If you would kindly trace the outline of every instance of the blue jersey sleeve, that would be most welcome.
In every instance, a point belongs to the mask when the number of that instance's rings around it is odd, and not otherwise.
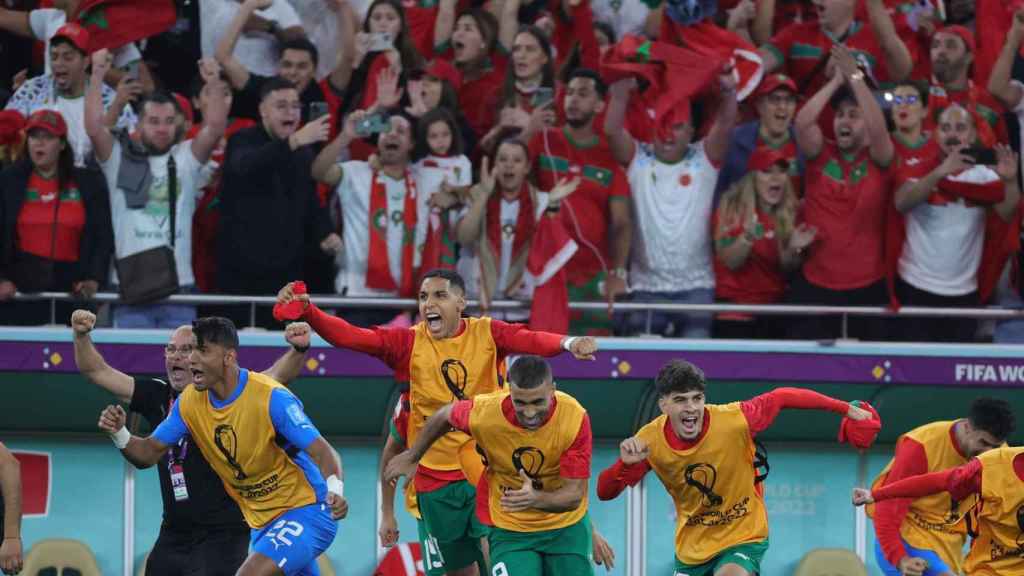
[[[272,391],[270,402],[270,416],[276,432],[283,437],[292,445],[303,451],[313,442],[322,436],[304,411],[301,402],[289,391],[279,388]]]
[[[179,409],[179,400],[175,400],[168,415],[157,427],[152,436],[165,445],[172,446],[178,443],[182,438],[188,434],[188,430],[186,425],[181,417]]]

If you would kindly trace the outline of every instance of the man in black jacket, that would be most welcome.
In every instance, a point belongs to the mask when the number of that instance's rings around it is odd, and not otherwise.
[[[260,105],[261,125],[237,132],[229,141],[226,150],[221,203],[222,219],[217,248],[218,284],[221,291],[232,294],[275,294],[278,287],[302,276],[305,248],[315,242],[325,253],[332,254],[341,248],[341,238],[333,231],[326,211],[320,204],[311,172],[314,153],[311,145],[326,140],[329,132],[329,117],[322,117],[299,128],[301,105],[298,93],[293,84],[282,78],[275,78],[265,83],[261,92]]]

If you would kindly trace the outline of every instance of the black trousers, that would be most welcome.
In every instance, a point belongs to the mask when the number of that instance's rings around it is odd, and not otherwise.
[[[157,540],[149,556],[146,566],[146,576],[234,576],[247,557],[251,534],[249,528],[243,525],[218,528],[198,527],[189,532],[178,531],[162,526]]]
[[[879,306],[886,305],[888,301],[885,279],[864,287],[848,290],[832,290],[812,284],[800,273],[794,278],[790,288],[789,301],[795,304],[813,304],[829,306]],[[842,337],[842,317],[828,315],[795,317],[786,330],[786,336],[793,339],[810,340],[830,340]],[[886,319],[881,317],[852,316],[848,318],[848,338],[871,341],[884,341],[888,339]]]
[[[918,318],[896,319],[900,324],[893,326],[903,340],[918,342],[974,342],[977,328],[977,321],[970,318],[955,318],[936,317],[932,318]],[[896,291],[902,306],[937,307],[975,307],[980,305],[978,291],[959,296],[945,296],[929,292],[913,286],[897,276]]]

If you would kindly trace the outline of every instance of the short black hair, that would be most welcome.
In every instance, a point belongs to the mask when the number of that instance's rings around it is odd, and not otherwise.
[[[281,90],[291,89],[295,90],[297,89],[294,83],[280,76],[276,76],[266,80],[260,88],[259,96],[259,100],[261,103],[272,93]]]
[[[590,79],[594,81],[595,88],[599,95],[603,98],[607,95],[607,85],[604,81],[599,73],[592,69],[580,67],[571,71],[566,78],[565,84],[568,85],[572,80],[577,78]]]
[[[49,44],[49,48],[53,48],[53,47],[61,44],[65,44],[69,46],[84,57],[88,58],[88,53],[80,48],[69,38],[65,36],[58,36],[50,40]]]
[[[513,363],[508,372],[508,379],[510,383],[518,388],[525,389],[534,389],[552,381],[552,372],[549,363],[542,357],[535,355],[525,355],[520,357]]]
[[[859,105],[854,92],[844,85],[839,87],[830,99],[830,106],[833,111],[838,111],[841,105],[848,102],[854,106],[859,106]]]
[[[285,50],[291,50],[304,51],[310,54],[314,68],[318,67],[319,59],[318,48],[309,40],[303,37],[293,38],[280,45],[280,54],[283,56]]]
[[[192,321],[192,329],[196,339],[197,346],[202,347],[207,344],[216,344],[231,350],[237,350],[239,346],[238,334],[234,323],[228,318],[214,316],[201,318]]]
[[[429,271],[422,275],[421,279],[421,283],[430,278],[440,278],[446,280],[448,280],[451,286],[459,288],[464,295],[466,292],[466,286],[465,281],[459,273],[453,270],[449,269],[436,268]]]
[[[972,403],[968,419],[973,428],[982,430],[989,433],[999,441],[1005,441],[1015,430],[1015,417],[1011,407],[1005,400],[988,397],[982,397],[977,399]]]
[[[144,96],[139,103],[139,108],[140,116],[144,114],[146,105],[151,103],[158,105],[170,104],[174,107],[176,114],[185,114],[177,99],[165,90],[156,90],[151,93]]]
[[[659,397],[665,397],[673,393],[684,393],[694,391],[704,392],[706,388],[705,376],[702,370],[693,364],[681,359],[673,359],[662,367],[655,380],[656,391]]]

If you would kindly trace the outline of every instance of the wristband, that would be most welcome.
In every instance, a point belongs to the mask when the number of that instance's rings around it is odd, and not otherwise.
[[[120,430],[113,434],[109,434],[113,443],[119,450],[123,450],[128,444],[131,438],[131,435],[123,425]]]
[[[332,474],[326,480],[328,492],[333,493],[340,497],[343,497],[344,483],[343,481],[339,479],[336,475]]]
[[[311,348],[311,344],[304,347],[298,347],[293,345],[293,349],[297,352],[301,354],[305,354]]]
[[[563,342],[562,347],[565,351],[572,352],[571,347],[574,342],[578,339],[578,337],[572,336],[566,338]]]

